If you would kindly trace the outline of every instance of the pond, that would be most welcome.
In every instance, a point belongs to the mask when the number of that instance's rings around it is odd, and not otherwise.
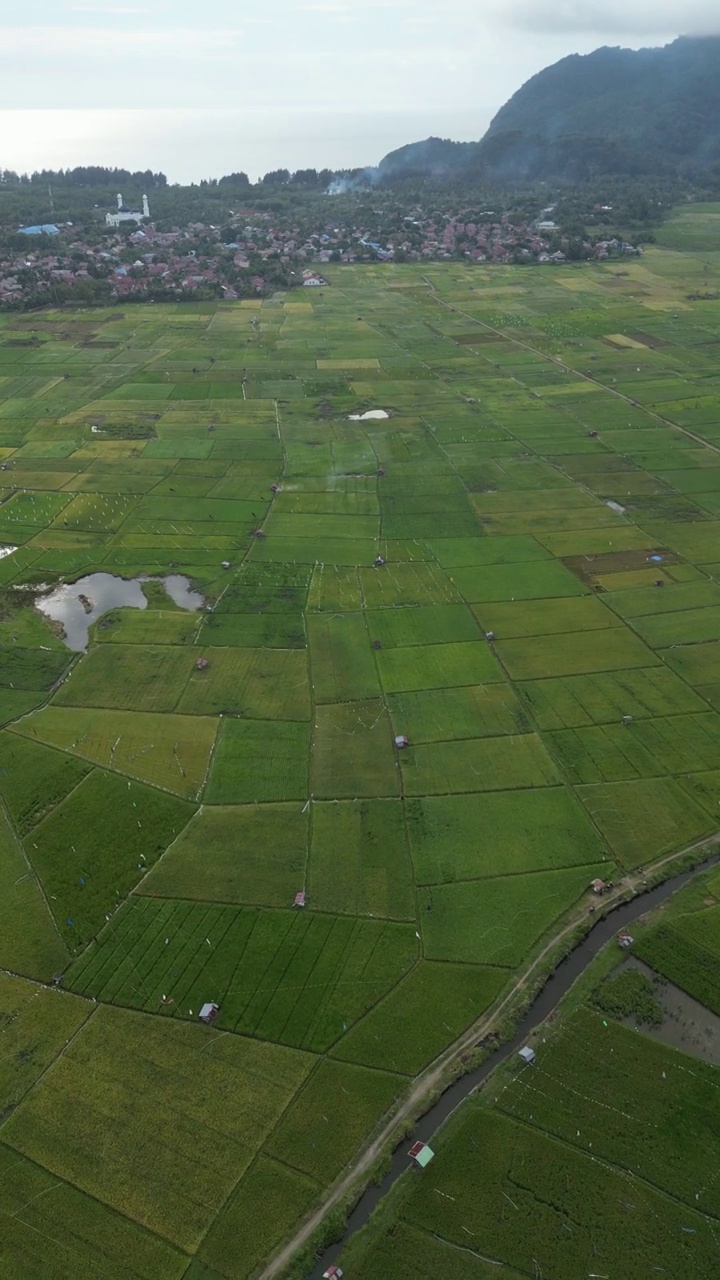
[[[74,652],[84,652],[88,644],[89,627],[102,615],[113,609],[125,607],[147,609],[148,601],[142,590],[142,582],[160,581],[171,600],[180,608],[194,611],[200,609],[204,602],[200,594],[191,590],[189,579],[181,575],[171,575],[159,578],[142,577],[126,580],[108,573],[99,572],[86,576],[71,584],[63,583],[37,601],[37,607],[44,615],[62,626],[64,643]]]

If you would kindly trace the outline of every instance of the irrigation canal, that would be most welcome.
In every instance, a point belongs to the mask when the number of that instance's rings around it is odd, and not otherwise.
[[[431,1143],[433,1136],[460,1104],[489,1077],[496,1068],[517,1052],[532,1032],[546,1020],[595,957],[615,936],[644,914],[658,906],[697,875],[720,862],[720,855],[716,854],[694,867],[671,877],[658,885],[613,908],[596,922],[585,937],[559,964],[549,977],[522,1020],[513,1036],[490,1055],[480,1067],[454,1082],[419,1120],[412,1134],[406,1137],[394,1150],[390,1170],[379,1185],[371,1185],[362,1194],[349,1217],[343,1239],[325,1250],[307,1280],[321,1280],[325,1270],[338,1260],[350,1237],[365,1226],[376,1207],[397,1180],[409,1167],[407,1150],[416,1139]]]

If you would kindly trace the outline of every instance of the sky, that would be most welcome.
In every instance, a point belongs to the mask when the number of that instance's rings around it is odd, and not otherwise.
[[[95,163],[164,171],[171,181],[186,182],[244,169],[253,178],[272,168],[351,167],[377,163],[392,148],[432,135],[468,140],[481,137],[495,112],[529,76],[570,53],[586,53],[601,45],[644,46],[665,44],[678,35],[720,33],[720,6],[716,0],[477,0],[264,0],[217,0],[204,6],[196,0],[23,0],[0,0],[0,167],[24,171]]]

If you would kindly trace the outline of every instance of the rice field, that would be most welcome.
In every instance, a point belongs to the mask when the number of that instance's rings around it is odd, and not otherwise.
[[[670,248],[649,248],[642,262],[552,269],[474,265],[328,267],[329,285],[304,301],[282,294],[253,305],[179,305],[7,314],[0,319],[0,957],[0,1032],[19,1036],[13,1069],[21,1083],[0,1115],[0,1211],[13,1222],[3,1280],[14,1280],[25,1249],[33,1280],[117,1276],[122,1280],[247,1280],[322,1194],[415,1075],[495,1002],[561,921],[587,913],[593,876],[621,878],[715,830],[720,799],[720,396],[715,390],[718,301],[687,302],[688,287],[707,292],[704,263]],[[86,647],[72,648],[35,605],[48,588],[96,574],[139,580],[139,605],[95,610]],[[63,1261],[56,1268],[36,1242],[43,1219],[12,1187],[13,1160],[30,1203],[58,1202],[47,1222]],[[498,1113],[487,1124],[491,1150],[515,1150],[520,1118]],[[437,1240],[410,1274],[435,1276],[449,1264]],[[400,1230],[409,1250],[428,1232],[410,1217]],[[166,585],[179,579],[202,599],[191,608]],[[527,1258],[509,1250],[507,1276],[527,1275]],[[220,1005],[213,1028],[197,1023],[206,1001]],[[663,939],[663,963],[677,972],[675,939]],[[149,428],[141,439],[117,434],[138,421]],[[59,974],[65,995],[45,985]]]

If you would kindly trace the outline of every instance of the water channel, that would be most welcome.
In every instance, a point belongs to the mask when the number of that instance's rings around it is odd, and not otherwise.
[[[401,1175],[409,1169],[407,1150],[417,1139],[432,1144],[432,1137],[459,1105],[483,1083],[496,1068],[519,1050],[532,1032],[546,1020],[595,957],[620,932],[640,917],[659,905],[698,874],[720,862],[720,855],[714,855],[697,866],[673,876],[659,885],[614,908],[594,925],[586,936],[560,963],[550,976],[522,1020],[513,1036],[503,1044],[478,1068],[452,1083],[432,1107],[421,1117],[411,1135],[405,1138],[394,1151],[390,1170],[380,1184],[370,1186],[364,1191],[348,1219],[344,1238],[324,1251],[307,1280],[320,1280],[325,1270],[339,1259],[351,1236],[365,1226],[376,1207]]]
[[[160,582],[171,600],[180,608],[194,611],[200,609],[204,602],[200,594],[191,590],[189,579],[180,574],[157,578],[147,577],[124,579],[108,573],[96,572],[71,584],[63,583],[37,601],[37,607],[44,615],[62,626],[64,643],[72,651],[83,652],[87,649],[90,626],[105,613],[116,608],[126,607],[146,609],[149,603],[141,587],[144,582]]]

